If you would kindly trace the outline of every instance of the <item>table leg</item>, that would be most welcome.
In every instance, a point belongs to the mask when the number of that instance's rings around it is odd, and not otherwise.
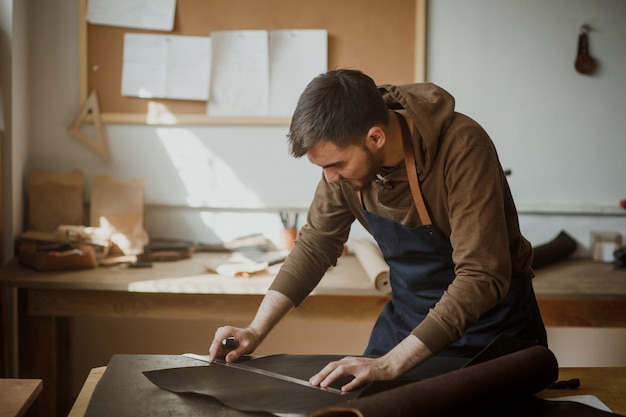
[[[69,366],[70,362],[69,339],[69,318],[41,317],[32,317],[27,314],[27,290],[20,290],[19,299],[19,344],[18,348],[19,356],[19,378],[34,378],[43,380],[43,390],[29,411],[27,416],[66,416],[71,407],[72,399],[70,395]]]

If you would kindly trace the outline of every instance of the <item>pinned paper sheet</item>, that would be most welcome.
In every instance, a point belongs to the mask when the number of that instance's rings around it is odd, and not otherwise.
[[[209,97],[209,88],[211,53],[211,38],[204,36],[192,36],[130,33],[126,33],[124,37],[124,44],[121,91],[122,96],[131,96],[145,98],[160,98],[207,101]]]
[[[373,283],[376,289],[382,292],[389,293],[391,289],[389,277],[389,267],[385,261],[379,248],[372,240],[363,238],[365,239],[356,239],[351,241],[354,253],[361,264],[371,282]]]
[[[285,117],[291,116],[296,106],[299,96],[311,79],[328,69],[328,32],[322,29],[291,29],[270,31],[262,30],[219,31],[211,33],[212,44],[211,61],[210,99],[207,108],[207,114],[214,117],[235,116],[262,116]]]
[[[269,67],[268,34],[265,30],[243,30],[241,31],[219,31],[211,33],[212,43],[212,52],[210,88],[210,98],[207,108],[208,116],[267,116],[269,99]]]
[[[328,67],[328,34],[326,30],[318,29],[291,29],[269,31],[270,77],[270,94],[269,115],[274,116],[290,117],[294,111],[301,93],[310,81],[318,75],[327,71]]]
[[[87,6],[87,21],[92,24],[105,25],[153,30],[160,30],[169,31],[173,30],[176,5],[176,0],[89,0]]]

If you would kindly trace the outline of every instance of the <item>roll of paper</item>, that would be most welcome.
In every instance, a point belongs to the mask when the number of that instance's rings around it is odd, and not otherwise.
[[[351,242],[352,244],[353,251],[369,278],[377,290],[387,293],[391,291],[389,276],[389,267],[384,259],[381,251],[375,243],[369,239],[364,238],[362,239],[356,239]]]

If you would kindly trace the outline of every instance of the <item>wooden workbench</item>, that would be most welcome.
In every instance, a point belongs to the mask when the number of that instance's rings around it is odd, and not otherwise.
[[[559,263],[539,269],[536,273],[533,284],[543,319],[546,326],[608,327],[626,327],[626,269],[620,269],[609,263],[599,262],[588,259],[573,259]]]
[[[24,415],[42,390],[42,380],[38,379],[14,379],[0,378],[0,417],[20,417]]]
[[[0,285],[26,290],[28,294],[27,314],[38,317],[55,316],[133,317],[203,319],[209,313],[232,319],[249,319],[251,313],[245,307],[257,308],[258,302],[269,286],[278,270],[278,265],[271,266],[266,273],[249,278],[233,278],[207,272],[203,266],[212,255],[200,253],[185,261],[155,263],[153,268],[103,267],[80,271],[36,272],[18,265],[13,261],[0,271]],[[582,259],[575,259],[538,270],[533,283],[546,326],[626,327],[626,269],[616,269],[611,264]],[[378,315],[380,309],[388,297],[374,288],[354,256],[342,256],[336,267],[331,268],[313,294],[293,315],[302,318],[338,317],[348,320],[370,320]],[[233,308],[234,302],[242,303]],[[343,303],[347,297],[349,305]]]
[[[69,361],[69,317],[102,317],[184,319],[250,320],[279,267],[272,265],[265,274],[251,278],[233,278],[205,272],[204,264],[212,255],[200,253],[185,261],[155,263],[153,268],[131,269],[119,266],[77,271],[49,272],[34,272],[12,262],[0,271],[0,285],[16,288],[20,327],[20,377],[43,378],[46,383],[39,402],[45,404],[42,415],[50,415],[48,410],[57,409],[59,415],[65,414],[73,400],[69,393],[68,373]],[[551,326],[626,327],[626,270],[615,270],[608,264],[582,260],[572,260],[539,270],[533,282],[545,324]],[[374,288],[354,256],[340,257],[336,267],[330,269],[314,293],[290,314],[291,318],[309,320],[340,318],[345,321],[374,321],[389,297]]]
[[[580,387],[575,389],[555,390],[557,389],[546,389],[536,395],[541,398],[553,398],[582,395],[593,395],[597,397],[609,408],[616,414],[626,415],[626,368],[622,367],[602,367],[596,368],[588,367],[586,368],[560,368],[559,373],[558,380],[568,380],[576,378],[580,380]]]

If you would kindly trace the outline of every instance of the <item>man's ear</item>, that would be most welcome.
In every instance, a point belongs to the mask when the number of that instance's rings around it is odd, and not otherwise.
[[[384,130],[379,126],[373,126],[368,132],[366,138],[366,146],[372,150],[377,150],[381,149],[384,145],[386,141],[386,135]]]

